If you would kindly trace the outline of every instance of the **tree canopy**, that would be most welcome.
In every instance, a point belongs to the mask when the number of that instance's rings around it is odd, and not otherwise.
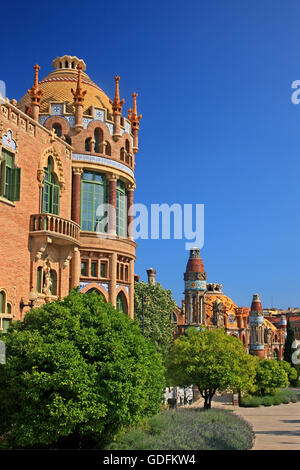
[[[62,300],[53,302],[27,313],[23,322],[15,322],[6,335],[0,337],[6,342],[7,365],[0,365],[0,435],[5,436],[12,448],[19,447],[23,448],[44,446],[69,445],[76,448],[91,447],[114,438],[123,427],[136,423],[142,418],[157,413],[161,405],[165,385],[164,372],[161,357],[150,342],[143,337],[138,326],[124,314],[114,309],[110,304],[106,304],[97,293],[82,294],[75,290]]]
[[[153,284],[141,282],[135,282],[134,306],[135,314],[135,318],[140,324],[142,329],[142,298],[144,298],[144,336],[149,339],[159,353],[160,353],[165,357],[170,347],[173,337],[174,325],[172,322],[172,317],[176,304],[172,297],[171,291],[163,289],[160,283]]]
[[[230,390],[234,392],[249,390],[253,387],[253,381],[255,374],[255,370],[256,358],[247,354],[241,341],[235,337],[227,335],[223,329],[217,329],[209,330],[203,326],[198,332],[195,328],[190,328],[186,334],[176,339],[167,359],[167,375],[172,385],[187,386],[192,384],[198,387],[200,393],[204,400],[204,408],[210,408],[213,395],[218,391]]]
[[[281,388],[286,387],[289,385],[288,373],[285,369],[285,365],[280,365],[280,361],[263,359],[258,359],[256,369],[256,373],[254,382],[255,392],[257,394],[263,396],[267,394],[273,394],[277,388]]]

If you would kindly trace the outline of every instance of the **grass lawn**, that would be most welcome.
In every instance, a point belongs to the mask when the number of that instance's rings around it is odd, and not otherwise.
[[[251,449],[253,445],[254,435],[253,431],[249,424],[241,418],[228,411],[222,410],[208,410],[180,409],[178,410],[166,411],[149,419],[145,420],[137,426],[127,431],[116,441],[110,444],[106,449],[115,450],[230,450],[246,450]]]

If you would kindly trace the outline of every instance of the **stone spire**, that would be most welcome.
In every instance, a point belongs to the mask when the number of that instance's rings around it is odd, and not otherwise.
[[[133,152],[136,153],[138,152],[138,138],[139,126],[139,122],[142,117],[142,115],[138,115],[137,112],[137,106],[136,99],[138,95],[134,92],[132,95],[133,99],[133,108],[128,110],[128,119],[130,120],[132,128],[133,138],[134,142],[133,143]]]
[[[78,72],[77,85],[76,91],[74,91],[72,87],[71,91],[74,97],[75,113],[75,130],[80,131],[82,128],[83,106],[84,101],[84,97],[86,94],[86,90],[83,90],[82,85],[82,81],[81,74],[82,76],[83,65],[80,63],[78,63],[77,68]]]
[[[115,92],[114,101],[110,100],[109,101],[112,106],[113,111],[114,123],[114,131],[113,138],[116,142],[121,136],[120,129],[120,125],[122,110],[125,101],[124,99],[120,100],[119,88],[119,84],[120,78],[117,74],[115,77]]]
[[[38,70],[41,68],[36,64],[33,68],[35,71],[34,85],[33,86],[29,91],[28,89],[28,93],[31,99],[31,116],[34,120],[38,121],[39,115],[39,111],[42,95],[43,97],[43,90],[39,88],[38,75]]]

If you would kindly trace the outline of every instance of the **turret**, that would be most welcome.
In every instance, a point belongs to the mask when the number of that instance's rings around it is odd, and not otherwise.
[[[205,324],[206,322],[204,302],[204,294],[206,290],[206,278],[207,278],[203,263],[200,254],[200,248],[191,248],[189,259],[186,267],[186,271],[184,275],[185,287],[185,302],[186,324]]]
[[[264,344],[264,319],[262,306],[260,298],[258,294],[254,294],[251,306],[249,318],[250,330],[250,346],[249,350],[250,354],[257,355],[255,356],[265,357]]]
[[[28,93],[31,99],[31,116],[34,120],[38,121],[39,117],[39,112],[41,101],[41,99],[43,95],[43,90],[39,88],[38,75],[38,71],[40,68],[37,64],[33,67],[35,71],[34,85],[28,92]]]
[[[81,76],[83,69],[83,65],[80,63],[78,63],[77,68],[78,72],[77,87],[75,92],[72,88],[71,91],[74,97],[75,113],[75,129],[77,132],[81,130],[83,126],[82,123],[83,114],[83,110],[84,96],[86,95],[87,91],[82,89],[82,83]]]
[[[121,136],[120,127],[122,111],[122,107],[123,107],[125,101],[124,99],[120,100],[119,87],[120,76],[115,76],[115,92],[114,101],[110,100],[109,99],[111,106],[112,104],[114,123],[114,131],[113,138],[115,141],[119,140]]]
[[[137,112],[137,102],[136,104],[137,93],[133,93],[132,95],[133,99],[133,109],[129,109],[128,112],[128,118],[130,121],[132,126],[133,142],[133,152],[136,153],[138,152],[138,138],[139,126],[139,122],[142,117],[142,115],[138,115]]]
[[[147,271],[148,279],[148,283],[151,284],[155,284],[156,280],[156,270],[152,268],[149,268]]]

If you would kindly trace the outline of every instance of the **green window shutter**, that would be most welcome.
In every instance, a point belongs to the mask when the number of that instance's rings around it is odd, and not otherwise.
[[[20,201],[20,193],[21,173],[21,168],[13,168],[11,171],[11,181],[8,188],[8,198],[12,201]]]
[[[6,164],[5,160],[2,160],[1,163],[1,186],[0,190],[1,192],[1,196],[4,196],[5,198],[6,180]]]
[[[59,213],[59,199],[60,189],[58,185],[53,185],[53,193],[52,208],[51,213],[58,215]]]
[[[56,295],[56,276],[54,271],[52,269],[50,272],[51,283],[52,281],[51,288],[51,293],[52,295]]]
[[[2,322],[3,333],[6,334],[11,324],[11,320],[10,319],[6,319],[4,318],[3,317]]]

